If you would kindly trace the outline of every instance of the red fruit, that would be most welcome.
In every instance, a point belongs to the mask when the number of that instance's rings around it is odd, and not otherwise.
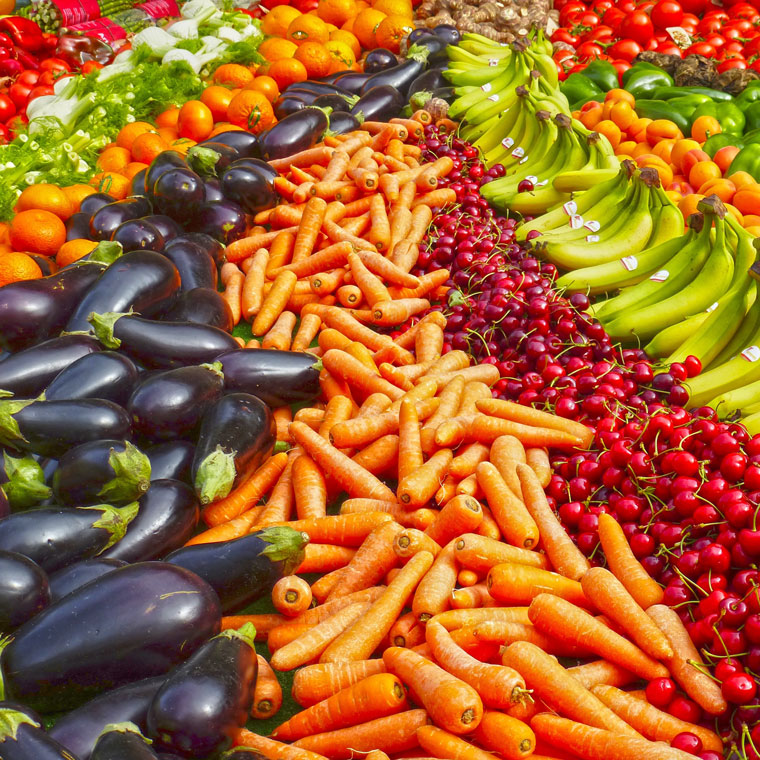
[[[650,704],[660,709],[665,709],[672,701],[676,693],[676,685],[672,679],[663,677],[654,679],[647,684],[646,690],[646,697]]]
[[[722,683],[721,690],[724,698],[729,702],[736,704],[743,704],[754,698],[757,692],[757,685],[753,678],[745,674],[735,674]]]
[[[695,723],[701,720],[702,710],[696,703],[689,699],[678,694],[672,701],[669,706],[668,712],[675,717],[688,722]]]
[[[671,743],[672,747],[696,756],[702,749],[702,742],[700,738],[691,732],[682,732],[674,737]]]

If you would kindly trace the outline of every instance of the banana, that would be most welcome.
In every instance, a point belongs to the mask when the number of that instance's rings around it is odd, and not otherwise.
[[[517,193],[509,198],[506,202],[511,210],[520,214],[534,216],[545,213],[547,210],[564,203],[570,200],[570,194],[557,191],[551,184],[549,184],[529,192]]]
[[[710,315],[706,312],[693,315],[681,321],[667,327],[659,331],[644,348],[645,353],[652,358],[662,359],[675,350],[696,331],[698,331]]]
[[[742,423],[747,430],[750,436],[756,436],[760,431],[760,413],[756,412],[742,419]]]
[[[682,213],[674,203],[662,193],[667,202],[662,205],[659,210],[657,220],[651,237],[647,245],[648,248],[654,247],[664,242],[682,237],[684,233],[684,222]]]
[[[703,373],[707,370],[711,371],[727,363],[735,357],[752,341],[752,337],[755,332],[760,332],[760,303],[757,299],[757,292],[755,300],[745,314],[744,318],[731,338],[707,367],[703,367]]]
[[[481,124],[473,125],[468,124],[461,127],[460,135],[464,141],[474,143],[486,134],[492,129],[496,128],[501,120],[501,115],[498,115]]]
[[[523,158],[527,152],[525,146],[530,145],[536,140],[537,134],[542,127],[543,119],[538,117],[527,102],[525,102],[509,136],[483,156],[483,162],[489,167],[501,162],[506,171]]]
[[[475,67],[463,69],[459,69],[451,67],[444,72],[444,76],[451,84],[455,88],[470,86],[480,87],[489,82],[493,82],[514,70],[514,63],[512,59],[491,59],[491,61],[482,61]],[[459,91],[454,90],[458,96]]]
[[[732,416],[737,411],[744,412],[747,408],[760,402],[760,380],[759,380],[722,393],[709,401],[707,405],[715,409],[721,419],[725,419]]]
[[[556,176],[553,181],[553,184],[556,189],[563,192],[574,192],[587,190],[593,187],[598,183],[606,182],[615,177],[619,170],[615,169],[604,168],[591,170],[582,167],[582,169],[571,171],[564,171]]]

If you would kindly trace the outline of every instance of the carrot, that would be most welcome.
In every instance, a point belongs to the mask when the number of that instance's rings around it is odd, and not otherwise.
[[[478,742],[486,747],[499,753],[507,760],[520,760],[533,754],[536,739],[534,733],[526,723],[503,713],[492,710],[485,710],[482,720],[475,732],[475,737]]]
[[[253,333],[257,335],[263,335],[270,329],[286,306],[296,284],[297,278],[294,273],[287,271],[282,271],[276,278],[272,287],[265,297],[251,328]]]
[[[329,760],[323,755],[302,749],[273,740],[244,728],[238,728],[233,745],[248,747],[257,751],[270,760]]]
[[[455,538],[458,538],[461,534],[475,531],[482,521],[482,509],[480,503],[475,499],[466,495],[460,495],[451,499],[443,508],[434,522],[425,532],[429,536],[435,540],[440,546]]]
[[[359,361],[373,373],[377,374],[379,370],[374,360],[373,355],[366,346],[356,341],[351,341],[345,349],[346,353],[347,353]]]
[[[295,575],[281,577],[273,587],[271,595],[273,605],[278,612],[289,617],[295,617],[311,606],[312,598],[311,589],[306,581]]]
[[[444,479],[434,496],[435,502],[441,507],[445,506],[445,504],[457,495],[457,487],[460,481],[456,480],[450,473]]]
[[[251,265],[247,271],[242,291],[242,315],[249,321],[260,309],[262,303],[267,264],[269,260],[269,251],[265,248],[261,248],[253,256]]]
[[[439,209],[456,202],[456,193],[449,188],[441,188],[432,190],[417,197],[412,204],[412,209],[422,206]]]
[[[376,191],[379,187],[379,181],[380,177],[377,171],[371,168],[362,168],[358,167],[349,171],[349,175],[354,181],[359,189],[367,193]]]
[[[255,338],[251,338],[245,345],[244,348],[249,349],[254,349],[261,348],[261,341]]]
[[[416,333],[415,340],[415,353],[416,357],[419,362],[436,360],[440,357],[444,338],[443,330],[437,322],[427,321],[422,324]]]
[[[485,500],[485,495],[479,485],[475,473],[459,481],[455,490],[457,495],[466,495],[481,500]]]
[[[321,576],[311,584],[311,589],[313,597],[319,604],[323,603],[328,595],[339,580],[342,573],[345,568],[340,567]]]
[[[408,707],[404,688],[398,677],[389,673],[378,673],[349,686],[324,700],[315,704],[296,714],[273,731],[272,736],[280,740],[291,741],[315,734],[339,729],[377,719],[400,712]]]
[[[324,477],[321,470],[308,455],[302,455],[296,459],[293,465],[293,471],[292,478],[296,510],[299,520],[322,517],[326,516],[327,496],[327,490]]]
[[[423,426],[421,433],[421,442],[424,451],[428,453],[432,450],[438,425],[455,414],[459,406],[462,394],[466,384],[464,378],[459,377],[454,379],[444,387],[440,395],[440,404],[436,413],[431,416]]]
[[[501,538],[501,532],[491,512],[487,506],[482,506],[483,515],[483,519],[477,531],[477,534],[487,538],[499,541]]]
[[[531,719],[531,726],[537,736],[559,747],[568,749],[575,754],[588,760],[687,760],[694,755],[669,747],[662,743],[653,743],[639,736],[621,735],[613,729],[606,730],[546,713],[542,713]]]
[[[406,529],[401,531],[395,536],[393,546],[394,551],[397,556],[402,559],[407,559],[420,551],[428,551],[435,557],[441,550],[441,546],[429,536],[425,533],[416,529]]]
[[[274,653],[314,627],[314,625],[302,623],[290,619],[284,623],[271,630],[268,635],[267,640],[267,645],[270,652]]]
[[[553,594],[538,594],[531,602],[529,609],[530,620],[539,630],[560,640],[588,648],[600,656],[625,668],[647,680],[668,676],[667,669],[625,638],[608,628],[590,614],[571,603]]]
[[[410,611],[398,618],[389,631],[388,638],[390,645],[394,646],[412,648],[425,642],[425,630],[423,626],[419,624],[414,613]]]
[[[359,622],[339,636],[322,655],[322,661],[327,662],[345,659],[367,659],[387,633],[403,608],[410,594],[433,564],[433,555],[424,551],[415,555],[403,568]]]
[[[387,250],[390,244],[390,226],[386,210],[384,197],[380,194],[374,194],[371,199],[370,211],[371,217],[371,226],[368,238],[369,242],[372,243],[377,250],[382,252]]]
[[[575,720],[630,736],[638,736],[637,732],[621,719],[575,679],[551,656],[530,642],[515,642],[506,647],[502,654],[502,663],[513,668],[523,676],[528,687],[554,710]]]
[[[554,568],[563,575],[574,580],[578,579],[590,568],[587,560],[570,538],[554,512],[549,505],[544,492],[537,477],[531,468],[526,465],[518,464],[516,469],[521,486],[525,506],[538,527],[543,546]]]
[[[314,249],[320,229],[324,221],[327,203],[323,198],[311,197],[306,204],[297,230],[291,263],[296,264],[309,257]]]
[[[213,503],[205,509],[202,516],[205,522],[211,526],[217,525],[237,517],[256,504],[261,497],[270,490],[285,467],[287,460],[287,454],[279,453],[268,459],[246,480],[226,497]]]
[[[419,728],[417,732],[417,737],[421,746],[435,757],[450,760],[497,760],[496,756],[476,747],[453,733],[431,725],[427,725]]]
[[[589,690],[598,685],[624,686],[636,681],[637,677],[628,670],[606,660],[598,660],[569,668],[568,672],[583,684]]]
[[[322,358],[323,365],[333,375],[346,381],[367,395],[374,393],[383,393],[392,399],[399,399],[404,395],[403,391],[380,376],[372,372],[359,361],[346,352],[339,349],[331,349],[326,351]]]
[[[639,605],[619,580],[609,571],[599,566],[587,571],[581,579],[581,584],[585,595],[597,608],[610,618],[645,652],[655,659],[666,660],[673,655],[673,651],[667,639],[654,622]]]
[[[269,251],[269,256],[266,268],[267,278],[273,270],[288,264],[292,256],[293,248],[295,239],[295,235],[292,231],[282,230],[274,239],[271,244]]]
[[[497,565],[508,563],[527,565],[544,570],[548,570],[549,564],[544,554],[511,546],[498,540],[472,533],[467,533],[460,536],[455,546],[459,563],[468,568],[482,573],[486,573]]]
[[[404,287],[417,287],[419,284],[419,278],[401,269],[388,259],[378,253],[366,249],[357,251],[357,254],[367,268],[383,280],[395,285],[400,285]]]
[[[358,307],[362,301],[362,292],[356,285],[343,285],[335,291],[338,303],[347,308]]]
[[[329,515],[302,519],[285,523],[295,530],[307,533],[314,543],[328,543],[339,546],[357,546],[361,544],[369,533],[375,528],[384,523],[393,520],[390,515],[380,512],[373,513]]]
[[[722,753],[723,744],[719,736],[709,729],[684,721],[658,709],[644,700],[638,699],[610,685],[596,685],[591,690],[599,699],[644,736],[653,741],[662,741],[670,744],[679,733],[688,732],[695,734],[701,739],[704,749]]]
[[[325,409],[325,415],[318,431],[321,437],[328,439],[331,431],[336,424],[346,421],[352,417],[354,410],[351,400],[347,396],[339,395],[330,398]]]
[[[300,739],[291,746],[322,752],[334,760],[350,760],[357,752],[364,753],[377,749],[391,754],[402,752],[417,746],[417,729],[427,723],[427,713],[423,710],[409,710],[400,713],[366,722],[359,725],[314,735]]]
[[[455,590],[452,595],[451,602],[452,609],[469,609],[483,607],[492,607],[496,606],[496,601],[488,594],[487,584],[476,582],[465,587]],[[458,581],[461,586],[461,575],[463,571],[459,570]]]
[[[482,716],[483,706],[480,696],[469,684],[430,661],[409,649],[397,647],[390,647],[382,654],[387,670],[398,675],[412,690],[416,701],[420,701],[430,716],[437,724],[454,733],[461,734],[470,732],[476,728]]]
[[[422,506],[432,498],[447,473],[453,457],[451,449],[441,449],[431,456],[429,460],[401,480],[398,485],[397,493],[399,501],[411,509]]]
[[[186,542],[185,546],[208,543],[215,543],[232,540],[246,535],[259,522],[264,506],[250,508],[237,517],[214,526],[192,537]]]
[[[353,456],[352,460],[374,475],[396,475],[396,464],[398,460],[399,442],[399,436],[392,434],[380,437],[366,446]]]
[[[649,575],[634,555],[622,529],[616,520],[610,514],[600,514],[598,530],[600,540],[610,570],[626,588],[640,606],[645,609],[662,602],[664,595],[663,589]]]
[[[338,149],[333,154],[326,168],[326,171],[321,181],[323,182],[336,180],[340,180],[347,171],[351,158],[347,152]]]
[[[513,435],[521,441],[524,445],[535,446],[575,447],[580,445],[579,439],[567,433],[547,428],[541,428],[522,425],[508,420],[481,414],[477,414],[466,419],[463,426],[451,437],[447,438],[436,434],[436,442],[440,445],[454,445],[463,441],[477,441],[488,444],[493,442],[497,438],[505,434]],[[449,375],[441,375],[438,380],[443,383],[448,379]],[[478,365],[493,369],[493,365]],[[468,372],[464,369],[462,375]]]
[[[408,135],[408,129],[403,125],[383,122],[367,121],[362,123],[362,129],[373,135],[381,134],[385,138],[385,142],[373,140],[371,144],[374,150],[382,150],[391,140],[404,141]]]
[[[272,272],[275,276],[283,271],[290,271],[296,274],[298,278],[308,277],[321,272],[344,266],[353,248],[350,243],[344,241],[336,243]]]
[[[436,513],[429,509],[407,510],[397,503],[370,499],[347,499],[341,506],[341,514],[346,514],[376,511],[384,511],[391,515],[395,521],[406,528],[414,528],[420,530],[426,529],[435,519]]]
[[[501,621],[529,623],[527,613],[528,607],[490,607],[488,608],[481,608],[450,610],[435,616],[433,621],[442,625],[449,631],[466,627],[472,627],[487,621]]]
[[[435,377],[452,372],[456,372],[470,366],[470,356],[463,351],[455,350],[457,351],[451,351],[441,357],[434,362],[426,373],[425,377]],[[460,405],[457,410],[459,414],[465,413],[460,401]],[[471,403],[471,411],[475,412],[474,399]],[[472,393],[472,389],[468,387],[468,394]],[[467,413],[471,413],[469,409]]]
[[[391,490],[370,473],[327,442],[303,423],[293,422],[290,426],[290,430],[293,440],[300,444],[304,449],[324,471],[329,471],[331,476],[352,497],[376,498],[393,501],[395,497]]]
[[[345,271],[343,268],[338,268],[328,271],[320,272],[311,276],[310,281],[310,287],[313,292],[320,296],[324,296],[335,292],[342,284]]]
[[[419,257],[419,246],[407,239],[397,242],[394,246],[393,251],[390,259],[394,265],[403,271],[408,272],[415,266]]]
[[[284,406],[273,409],[273,413],[276,427],[276,437],[278,441],[290,442],[288,427],[293,418],[291,408],[288,406]]]
[[[257,654],[258,670],[253,697],[253,703],[250,717],[263,720],[268,719],[278,712],[282,704],[282,689],[274,672],[264,657]]]
[[[291,344],[290,350],[295,351],[304,351],[308,349],[318,334],[321,323],[320,318],[312,314],[307,314],[301,319],[300,324]]]
[[[426,419],[438,408],[439,400],[434,398],[437,388],[437,384],[433,381],[423,380],[415,385],[412,389],[403,394],[402,398],[398,399],[391,404],[389,411],[399,413],[402,400],[410,400],[416,403],[420,402],[420,406],[418,406],[418,416],[422,419]],[[429,407],[426,411],[423,407]]]
[[[497,564],[489,570],[487,580],[489,592],[497,601],[512,604],[529,604],[539,594],[547,592],[563,598],[575,604],[588,608],[590,604],[584,595],[580,583],[555,573],[535,567],[511,563]]]
[[[399,446],[398,477],[399,481],[423,465],[423,456],[421,446],[419,420],[414,402],[404,399],[401,404],[399,415]]]
[[[268,164],[278,171],[286,171],[294,167],[298,167],[309,166],[314,163],[326,165],[334,153],[334,149],[322,146],[307,149],[286,158],[269,160]],[[345,151],[345,146],[341,148]]]
[[[449,606],[452,593],[456,584],[457,568],[454,557],[453,543],[449,543],[436,556],[433,565],[421,580],[415,592],[412,603],[412,611],[420,622],[424,623],[432,617],[445,611]]]
[[[371,319],[374,324],[382,326],[393,326],[401,324],[416,314],[426,310],[430,307],[430,303],[427,299],[421,298],[404,298],[402,299],[385,301],[374,304],[371,311]]]
[[[228,266],[235,268],[221,273],[221,280],[225,286],[222,296],[230,308],[233,324],[238,324],[242,315],[241,304],[242,292],[245,275],[232,264],[225,264],[223,268]]]
[[[457,584],[463,588],[468,588],[477,584],[481,578],[477,573],[468,569],[460,569],[457,574]],[[452,601],[454,596],[455,591],[452,594]],[[485,584],[483,584],[483,585],[485,589]]]
[[[398,387],[405,391],[413,390],[414,386],[413,383],[397,368],[387,362],[383,362],[379,365],[379,369],[381,376]]]
[[[412,212],[407,208],[403,206],[399,206],[392,211],[390,215],[390,242],[388,250],[391,254],[391,259],[396,245],[403,240],[408,238],[412,222]]]
[[[288,452],[288,457],[285,467],[281,473],[259,518],[257,524],[261,527],[267,526],[286,521],[290,518],[294,502],[294,497],[292,485],[292,468],[295,461],[302,453],[300,447],[296,447]]]
[[[331,348],[337,348],[344,349],[350,345],[352,341],[341,333],[340,331],[332,328],[326,328],[321,330],[318,337],[318,344],[325,351]],[[318,315],[312,314],[308,314],[307,316],[318,318]]]
[[[551,480],[552,471],[549,459],[548,452],[542,448],[529,448],[525,450],[526,458],[526,462],[534,471],[542,487],[546,488],[549,484]]]
[[[375,674],[386,672],[385,663],[380,659],[346,662],[322,663],[305,666],[296,671],[293,682],[292,693],[294,699],[303,707],[308,707],[324,700],[343,689]]]
[[[647,609],[647,612],[667,638],[673,650],[673,656],[667,659],[666,663],[673,677],[689,696],[711,715],[723,714],[729,707],[722,695],[720,685],[707,674],[707,668],[683,624],[675,611],[661,604],[656,604]]]
[[[308,543],[305,548],[305,555],[302,562],[294,572],[299,573],[323,573],[347,566],[355,552],[355,548],[325,544]]]
[[[378,187],[388,202],[396,201],[399,197],[400,189],[399,179],[393,173],[386,173],[379,176]]]
[[[523,501],[522,487],[516,469],[519,463],[527,463],[525,448],[519,440],[511,435],[504,435],[497,438],[491,445],[490,461],[497,469],[507,485],[517,499]]]
[[[285,351],[289,350],[291,345],[293,331],[297,321],[296,315],[290,311],[283,311],[262,340],[262,348],[267,348]]]
[[[357,254],[351,253],[348,257],[348,262],[354,281],[361,291],[368,304],[372,306],[376,303],[389,300],[390,296],[387,289],[380,278],[368,269]]]
[[[473,632],[476,639],[485,642],[496,643],[503,647],[517,641],[527,641],[537,646],[544,652],[560,657],[585,657],[591,654],[588,650],[573,644],[566,643],[544,633],[531,624],[514,621],[486,621],[475,626]]]

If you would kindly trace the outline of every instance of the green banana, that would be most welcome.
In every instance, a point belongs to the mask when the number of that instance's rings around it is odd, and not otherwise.
[[[681,321],[662,329],[643,347],[648,357],[661,359],[675,350],[696,331],[698,331],[710,315],[706,312],[693,315]]]

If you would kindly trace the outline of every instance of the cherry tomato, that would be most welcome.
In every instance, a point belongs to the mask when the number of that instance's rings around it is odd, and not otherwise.
[[[4,144],[8,142],[11,138],[11,134],[9,128],[4,124],[0,123],[0,144]]]
[[[581,15],[580,20],[580,25],[590,27],[596,27],[600,22],[600,18],[597,14],[592,11],[587,11]]]
[[[608,10],[614,7],[614,3],[610,0],[598,0],[594,3],[593,8],[594,12],[601,16]]]
[[[751,21],[757,20],[759,14],[757,9],[750,5],[745,3],[741,3],[732,7],[731,12],[732,17],[739,19],[745,19]]]
[[[642,48],[637,41],[629,39],[624,39],[618,41],[609,48],[609,54],[614,58],[621,59],[630,63],[638,55],[642,52]]]
[[[719,53],[718,60],[722,61],[737,60],[744,60],[743,56],[740,52],[723,50]]]
[[[560,12],[559,17],[560,26],[568,26],[576,23],[581,14],[587,11],[587,7],[584,3],[573,0],[565,5]]]
[[[591,29],[583,35],[582,40],[583,42],[592,41],[604,44],[612,44],[615,34],[611,28],[605,25],[601,25]]]
[[[36,84],[40,76],[40,72],[35,70],[27,70],[18,75],[16,79],[16,83],[28,86],[30,87]]]
[[[629,38],[637,42],[642,46],[646,46],[652,38],[653,32],[653,26],[652,21],[647,13],[639,10],[627,16],[620,24],[620,30],[621,36]]]
[[[742,58],[731,58],[733,59],[728,59],[718,64],[717,69],[718,73],[722,73],[729,70],[736,69],[744,70],[748,68],[747,62]]]
[[[621,59],[617,59],[612,61],[612,65],[616,68],[618,75],[618,80],[621,87],[622,85],[622,76],[624,72],[631,68],[631,63],[626,60]]]
[[[6,93],[0,93],[0,122],[4,123],[17,114],[17,109],[12,99]]]
[[[743,54],[747,57],[760,53],[760,35],[751,38],[747,43],[743,45],[742,50]]]
[[[104,65],[96,61],[92,60],[84,63],[81,69],[81,73],[84,75],[91,73],[92,71],[102,69]]]
[[[583,42],[576,50],[576,54],[579,59],[594,59],[602,57],[604,50],[599,44],[592,42]]]
[[[708,4],[708,0],[680,0],[680,3],[683,9],[686,13],[693,14],[699,18],[704,12]]]
[[[716,51],[714,47],[706,42],[698,42],[683,50],[684,57],[691,55],[701,55],[710,58],[715,56]]]
[[[579,37],[566,29],[560,28],[555,31],[551,36],[550,39],[552,43],[562,42],[574,46],[578,45]]]
[[[749,68],[758,73],[760,73],[760,58],[758,58],[750,64]]]
[[[652,8],[651,15],[651,19],[654,26],[663,29],[670,27],[679,26],[684,15],[680,4],[674,0],[661,0]]]
[[[713,33],[714,34],[709,34],[704,38],[704,42],[711,46],[717,50],[721,49],[726,42],[726,39],[722,35]]]
[[[568,59],[572,59],[576,56],[573,51],[564,49],[556,50],[553,56],[555,62],[560,63]]]
[[[29,86],[17,81],[9,87],[8,94],[18,109],[23,109],[26,105],[32,88]]]
[[[631,13],[635,11],[638,7],[634,0],[621,0],[617,3],[616,7],[620,10],[626,15]]]
[[[55,94],[54,88],[49,85],[38,85],[31,89],[29,93],[28,100],[29,102],[38,97],[42,96],[51,95]]]
[[[729,53],[735,53],[742,54],[744,47],[740,41],[736,40],[732,40],[724,45],[721,52],[725,55]]]
[[[602,19],[603,23],[615,29],[619,26],[620,22],[624,19],[626,14],[618,8],[613,7],[604,12]]]
[[[658,44],[657,51],[660,53],[668,55],[675,55],[679,57],[679,58],[683,57],[683,51],[676,44],[671,41],[666,41],[668,42]]]

